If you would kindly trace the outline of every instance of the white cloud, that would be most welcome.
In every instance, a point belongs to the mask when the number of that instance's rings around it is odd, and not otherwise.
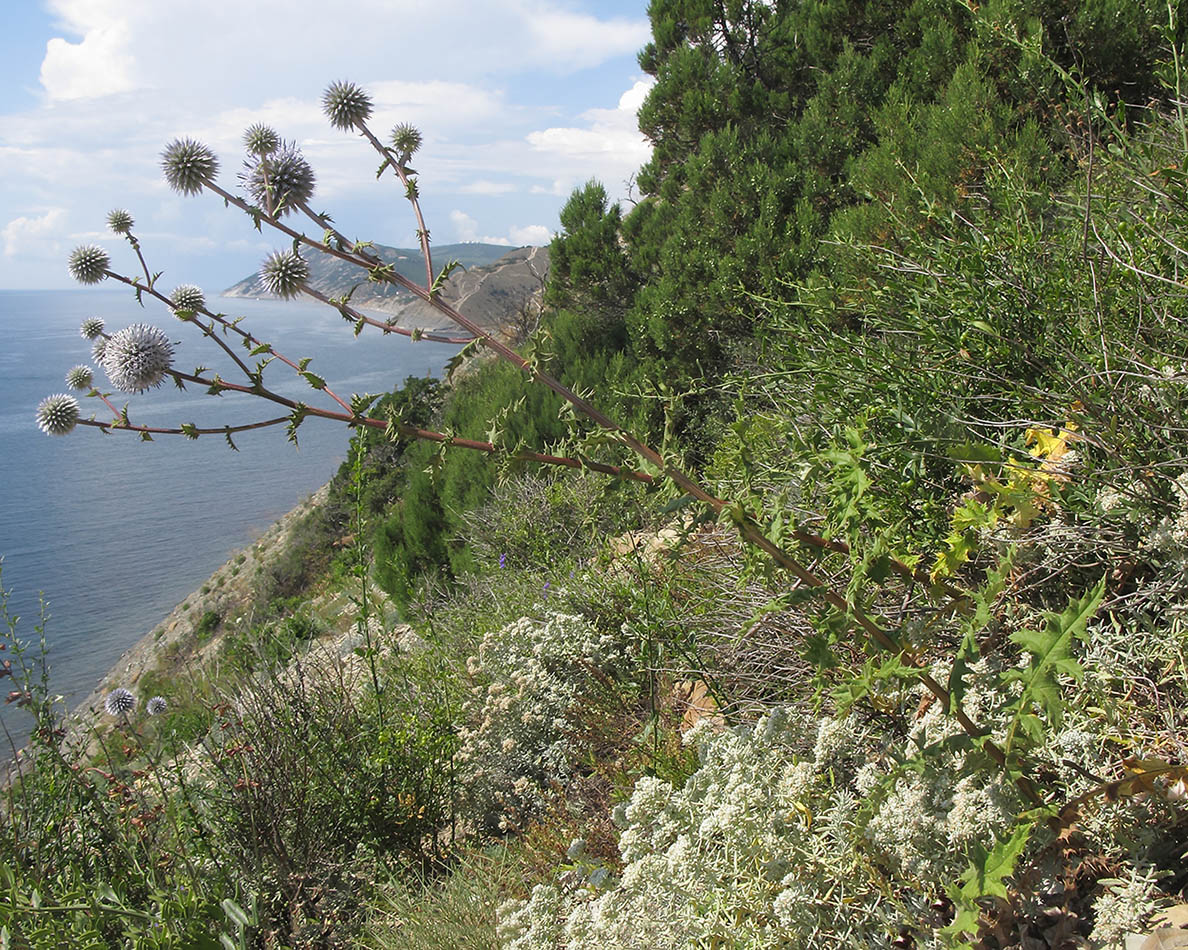
[[[40,82],[52,100],[92,99],[135,89],[132,24],[134,12],[125,4],[118,6],[104,0],[59,0],[51,5],[64,29],[83,38],[77,43],[55,36],[48,40],[40,74]]]
[[[544,3],[519,4],[531,42],[531,47],[540,54],[573,70],[588,67],[615,55],[636,52],[649,40],[650,32],[647,20],[618,18],[610,20],[601,20],[593,16],[556,9],[549,9]]]
[[[508,182],[497,182],[484,179],[479,179],[463,185],[457,190],[461,193],[494,196],[509,194],[518,190],[515,184]]]
[[[450,219],[455,229],[455,239],[459,242],[476,242],[518,247],[528,245],[544,245],[551,241],[553,233],[547,226],[536,224],[510,227],[506,235],[480,235],[478,222],[470,215],[460,210],[456,209],[450,212]]]
[[[23,216],[10,220],[1,233],[3,238],[5,256],[12,257],[24,250],[30,250],[30,244],[43,244],[46,240],[59,232],[66,216],[66,210],[62,208],[51,208],[39,217],[29,217]]]

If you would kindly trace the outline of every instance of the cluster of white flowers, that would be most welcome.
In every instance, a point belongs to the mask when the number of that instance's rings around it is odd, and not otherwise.
[[[618,637],[600,633],[579,617],[550,611],[542,621],[524,617],[484,637],[477,655],[469,658],[467,666],[474,683],[467,703],[457,756],[462,783],[477,814],[505,829],[514,826],[541,803],[543,788],[568,779],[572,752],[570,737],[578,725],[576,703],[591,688],[593,670],[608,672],[622,666],[626,657]]]
[[[718,943],[731,946],[768,947],[819,945],[813,935],[829,933],[838,946],[882,946],[902,921],[918,919],[923,910],[890,900],[878,886],[857,886],[851,842],[859,799],[845,783],[852,782],[853,750],[865,747],[854,721],[826,719],[817,730],[816,757],[800,761],[794,752],[805,732],[784,710],[774,710],[751,727],[719,732],[708,722],[699,723],[685,738],[699,749],[700,766],[680,789],[652,776],[639,779],[630,800],[616,809],[624,871],[614,887],[560,894],[553,888],[538,890],[528,902],[510,902],[500,909],[501,933],[506,946],[527,950],[558,946],[663,948]]]
[[[1094,903],[1094,927],[1091,936],[1096,946],[1107,947],[1119,946],[1129,933],[1141,932],[1156,909],[1157,881],[1160,875],[1150,866],[1132,869],[1127,878],[1112,881]]]

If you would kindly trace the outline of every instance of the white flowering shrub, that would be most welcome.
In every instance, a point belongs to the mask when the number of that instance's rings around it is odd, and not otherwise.
[[[613,673],[624,666],[626,658],[620,637],[598,632],[579,616],[549,611],[542,620],[524,617],[484,636],[477,654],[468,659],[467,667],[474,684],[465,707],[457,760],[463,790],[474,815],[486,825],[505,830],[519,826],[523,818],[540,806],[548,786],[568,780],[573,752],[571,737],[578,724],[576,705],[594,684],[594,673]]]

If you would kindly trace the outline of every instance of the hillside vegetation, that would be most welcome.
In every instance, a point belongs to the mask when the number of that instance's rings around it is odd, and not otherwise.
[[[184,677],[156,682],[166,710],[116,709],[90,760],[60,741],[59,713],[30,649],[9,636],[16,697],[38,720],[23,776],[11,784],[0,844],[0,935],[13,946],[294,947],[1119,948],[1188,888],[1188,745],[1185,605],[1188,601],[1188,127],[1184,28],[1175,5],[1131,0],[866,0],[653,0],[641,67],[657,80],[638,117],[655,148],[626,211],[591,181],[563,207],[539,324],[518,342],[519,352],[661,451],[663,467],[635,456],[621,436],[585,422],[522,369],[478,354],[445,382],[411,379],[376,408],[394,420],[504,447],[503,460],[362,430],[295,560],[325,565],[269,590],[251,624]],[[585,469],[548,471],[513,457],[520,447],[583,460]],[[689,472],[716,503],[701,503],[677,473]]]

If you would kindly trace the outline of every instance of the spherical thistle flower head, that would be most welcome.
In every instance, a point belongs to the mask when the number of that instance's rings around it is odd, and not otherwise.
[[[167,710],[168,704],[164,697],[160,696],[154,696],[146,702],[146,711],[148,715],[153,716],[161,714]]]
[[[68,394],[55,394],[45,398],[39,405],[36,412],[37,425],[45,434],[58,436],[67,434],[75,428],[79,417],[79,405],[76,399]]]
[[[255,156],[264,156],[269,155],[278,150],[282,144],[280,137],[274,129],[261,123],[255,123],[246,129],[243,136],[243,140],[248,153]]]
[[[74,279],[83,284],[97,284],[106,278],[110,263],[110,259],[106,251],[96,245],[84,245],[73,250],[69,256],[68,263],[69,272]]]
[[[205,145],[192,139],[184,138],[175,140],[166,147],[162,153],[161,163],[167,181],[173,189],[184,195],[198,194],[205,183],[212,182],[218,171],[218,161],[212,150]]]
[[[114,387],[123,392],[136,393],[158,386],[171,366],[173,352],[171,343],[161,329],[145,324],[133,324],[108,338],[102,362],[103,367]]]
[[[344,81],[336,81],[329,85],[322,96],[323,111],[334,127],[347,131],[362,127],[372,113],[372,102],[369,96],[359,87],[353,83]]]
[[[422,137],[420,132],[413,126],[409,124],[401,124],[394,127],[391,136],[391,143],[394,149],[406,159],[416,152],[422,146]]]
[[[104,359],[108,339],[105,337],[100,336],[95,338],[92,344],[92,359],[97,363],[102,364]]]
[[[293,251],[275,252],[266,259],[261,268],[261,279],[267,291],[283,299],[288,299],[298,296],[309,277],[308,263],[297,253]]]
[[[312,168],[294,144],[283,146],[281,150],[270,156],[250,159],[244,163],[244,170],[240,176],[242,186],[252,202],[262,208],[270,208],[280,216],[290,213],[311,199],[314,190],[315,176]]]
[[[104,699],[104,708],[109,715],[118,716],[128,715],[135,707],[136,701],[135,695],[125,688],[119,687],[110,692]]]
[[[89,340],[94,340],[102,334],[105,326],[104,322],[101,318],[95,317],[84,319],[80,327],[80,333],[83,338]]]
[[[72,389],[78,391],[86,391],[91,389],[93,385],[93,374],[91,368],[85,365],[77,365],[69,370],[65,378],[66,384]]]
[[[121,235],[126,235],[130,233],[134,225],[134,221],[130,213],[125,210],[119,209],[110,211],[107,217],[107,223],[110,230],[115,233]]]
[[[175,310],[185,310],[198,311],[204,308],[205,302],[203,291],[195,285],[187,284],[176,287],[170,296],[171,307]]]

